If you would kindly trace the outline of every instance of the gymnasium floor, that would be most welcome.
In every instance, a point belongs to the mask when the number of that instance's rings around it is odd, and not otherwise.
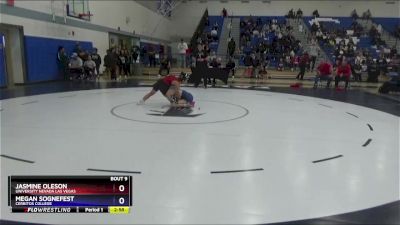
[[[159,94],[142,106],[135,104],[151,88],[139,86],[138,82],[131,80],[126,82],[77,83],[55,82],[18,87],[10,90],[1,90],[1,197],[1,220],[49,224],[125,224],[184,223],[265,224],[269,223],[342,224],[376,223],[399,224],[399,131],[400,101],[354,89],[341,93],[330,89],[301,89],[257,87],[201,88],[183,87],[195,95],[196,105],[192,112],[176,113],[168,111],[167,101]],[[78,215],[10,214],[7,202],[7,175],[108,175],[112,174],[129,174],[133,176],[133,205],[131,214],[119,216],[101,215]]]

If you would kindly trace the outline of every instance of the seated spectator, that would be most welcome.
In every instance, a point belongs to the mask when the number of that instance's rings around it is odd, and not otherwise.
[[[253,32],[253,36],[255,37],[259,37],[260,34],[258,30],[256,29],[254,29]]]
[[[335,81],[335,88],[338,88],[338,85],[340,81],[345,81],[345,89],[349,88],[348,87],[348,84],[350,80],[351,74],[351,69],[350,64],[346,61],[348,60],[342,60],[341,64],[338,67],[336,72]]]
[[[326,88],[329,88],[332,80],[332,71],[333,71],[331,63],[328,62],[330,61],[324,60],[318,65],[317,70],[317,74],[315,78],[314,87],[315,88],[317,88],[319,80],[327,80],[327,83]]]
[[[279,60],[278,66],[277,67],[277,71],[283,71],[284,69],[284,59],[282,56]]]
[[[219,26],[218,22],[215,22],[214,26],[213,24],[213,29],[216,30],[220,29],[219,28]]]
[[[81,69],[83,65],[83,61],[82,60],[78,55],[77,53],[73,53],[71,56],[71,58],[69,64],[69,68],[74,69]]]
[[[87,79],[88,77],[89,79],[93,78],[95,74],[96,64],[92,59],[91,56],[88,56],[87,60],[84,63],[83,68],[84,66],[84,71]]]
[[[81,58],[77,56],[79,55],[78,54],[74,52],[71,56],[71,58],[69,62],[69,68],[70,74],[76,78],[81,76],[83,73],[83,62]]]
[[[218,41],[218,31],[215,29],[214,28],[211,32],[211,37],[213,41]]]

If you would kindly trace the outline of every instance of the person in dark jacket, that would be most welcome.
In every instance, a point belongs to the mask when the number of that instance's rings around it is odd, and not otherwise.
[[[94,47],[93,52],[91,55],[91,59],[95,62],[96,66],[96,72],[97,78],[100,74],[100,71],[99,71],[101,63],[102,63],[101,57],[98,53],[98,49],[96,47],[95,49]]]
[[[378,77],[380,74],[380,68],[378,64],[376,59],[372,59],[374,60],[368,65],[367,70],[368,73],[367,82],[372,82],[377,83],[378,81]]]
[[[116,72],[118,60],[117,56],[115,53],[115,49],[109,49],[111,50],[107,50],[107,54],[104,58],[104,66],[106,67],[107,71],[109,71],[111,75],[111,80],[116,80],[117,78]]]
[[[233,59],[231,57],[226,65],[226,68],[230,69],[230,72],[232,72],[232,79],[234,79],[235,75],[236,65]]]
[[[59,69],[59,73],[64,79],[68,79],[68,65],[69,61],[68,57],[65,52],[65,48],[63,46],[59,46],[57,56],[57,64]]]
[[[228,51],[229,57],[233,57],[234,53],[235,53],[236,45],[236,44],[233,38],[232,37],[228,44]]]

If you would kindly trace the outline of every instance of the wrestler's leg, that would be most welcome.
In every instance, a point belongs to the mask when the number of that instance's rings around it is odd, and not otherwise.
[[[169,101],[172,103],[176,101],[175,100],[174,101],[176,93],[179,91],[177,87],[175,85],[171,85],[167,92],[166,92],[165,96],[168,100]]]
[[[157,91],[153,89],[143,97],[137,104],[140,105],[144,104],[145,101],[155,94],[156,94]]]

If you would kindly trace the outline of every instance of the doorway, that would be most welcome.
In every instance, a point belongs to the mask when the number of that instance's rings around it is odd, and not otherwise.
[[[0,40],[1,44],[0,57],[0,86],[7,87],[12,87],[16,85],[26,83],[26,69],[24,49],[24,34],[22,26],[18,26],[6,24],[0,24]]]

